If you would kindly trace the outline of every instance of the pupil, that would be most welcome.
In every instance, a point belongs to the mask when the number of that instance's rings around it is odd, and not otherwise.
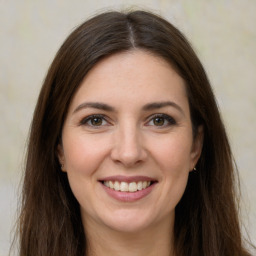
[[[158,117],[154,119],[154,124],[157,126],[162,126],[164,123],[164,119],[160,117]]]
[[[102,119],[100,118],[93,118],[92,121],[92,125],[99,126],[102,124]]]

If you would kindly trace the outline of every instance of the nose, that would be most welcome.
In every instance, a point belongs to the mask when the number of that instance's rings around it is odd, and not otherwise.
[[[111,157],[114,162],[119,163],[126,167],[132,167],[141,163],[145,161],[147,157],[147,152],[143,145],[143,140],[141,132],[136,126],[132,127],[127,125],[126,127],[121,128],[121,127],[116,131],[113,146],[111,153]]]

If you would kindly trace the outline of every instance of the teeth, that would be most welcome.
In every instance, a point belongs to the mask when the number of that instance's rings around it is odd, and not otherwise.
[[[116,181],[114,183],[114,190],[118,191],[120,186],[119,187],[119,183],[120,182]]]
[[[113,189],[114,187],[114,185],[112,181],[109,181],[109,187]]]
[[[137,184],[134,182],[130,183],[129,184],[129,192],[133,192],[137,191]]]
[[[129,191],[129,184],[125,182],[121,182],[120,185],[119,189],[121,189],[119,190],[125,192]]]
[[[109,188],[113,189],[117,191],[126,192],[134,192],[139,191],[143,189],[145,189],[150,186],[151,182],[149,181],[145,181],[133,182],[129,183],[122,181],[123,182],[113,181],[104,181],[104,185]]]
[[[143,186],[142,187],[142,182],[141,181],[137,183],[137,188],[138,190],[142,190]]]

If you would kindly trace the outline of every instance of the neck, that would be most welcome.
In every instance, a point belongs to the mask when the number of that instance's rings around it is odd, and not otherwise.
[[[88,225],[86,228],[86,237],[88,246],[86,256],[115,256],[119,255],[134,256],[134,255],[139,256],[153,256],[157,255],[166,256],[174,256],[173,249],[173,223],[170,223],[170,225],[162,225],[159,223],[153,227],[137,232],[121,232],[102,226],[98,229],[94,227],[94,229],[90,229]]]

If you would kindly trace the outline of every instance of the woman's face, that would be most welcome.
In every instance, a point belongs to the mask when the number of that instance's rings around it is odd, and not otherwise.
[[[58,148],[60,162],[64,165],[63,170],[67,172],[69,183],[74,194],[80,205],[82,218],[85,229],[100,227],[110,228],[118,231],[133,232],[159,226],[173,225],[175,207],[181,198],[186,186],[189,172],[193,169],[200,155],[202,135],[193,140],[189,106],[186,94],[184,81],[165,60],[143,51],[135,50],[128,52],[115,54],[100,61],[86,76],[72,100],[62,131],[62,144]]]

